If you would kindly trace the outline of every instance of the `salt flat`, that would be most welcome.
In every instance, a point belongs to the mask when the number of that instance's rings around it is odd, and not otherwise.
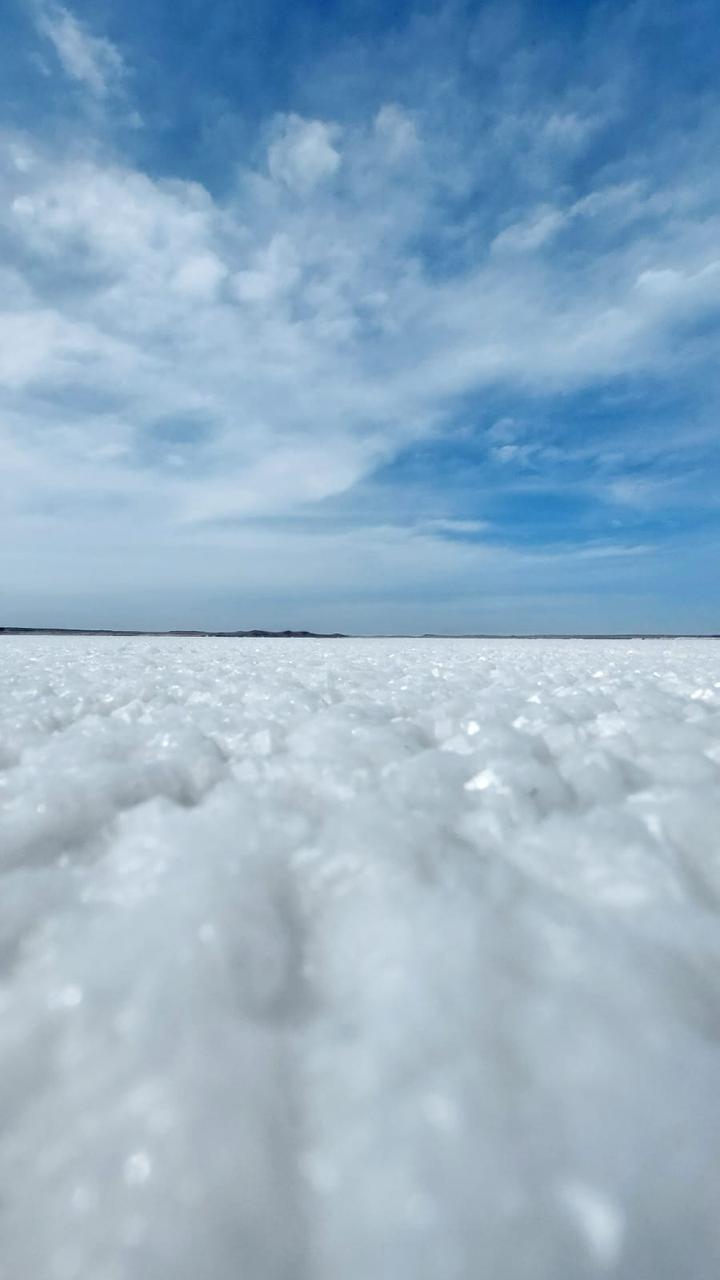
[[[720,646],[714,641],[224,640],[21,637],[0,639],[0,952],[0,1274],[7,1280],[577,1280],[602,1274],[636,1280],[707,1280],[720,1273]]]

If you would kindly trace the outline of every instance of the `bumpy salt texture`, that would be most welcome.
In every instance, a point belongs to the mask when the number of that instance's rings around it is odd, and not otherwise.
[[[720,650],[714,641],[286,641],[0,638],[0,955],[0,1275],[11,1280],[573,1280],[604,1275],[639,1280],[709,1280],[720,1271]]]

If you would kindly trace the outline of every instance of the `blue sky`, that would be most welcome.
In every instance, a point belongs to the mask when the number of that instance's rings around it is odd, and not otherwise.
[[[238,629],[255,626],[376,631],[718,631],[720,311],[719,0],[649,3],[382,3],[378,0],[203,0],[83,0],[71,5],[7,0],[0,62],[0,273],[1,624]]]

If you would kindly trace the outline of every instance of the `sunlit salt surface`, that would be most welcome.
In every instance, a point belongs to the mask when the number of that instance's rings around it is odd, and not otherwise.
[[[8,1280],[573,1280],[599,1275],[644,1280],[709,1280],[720,1273],[720,651],[715,641],[287,641],[0,637],[1,769],[0,1274]]]

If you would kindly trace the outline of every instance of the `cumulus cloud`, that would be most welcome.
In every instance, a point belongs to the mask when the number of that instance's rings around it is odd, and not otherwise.
[[[268,168],[271,176],[299,194],[307,194],[321,182],[335,174],[340,166],[341,156],[335,144],[339,136],[339,129],[333,124],[319,120],[307,120],[293,113],[276,118],[273,124],[273,138],[268,149]]]
[[[212,298],[216,293],[218,286],[228,272],[226,268],[214,252],[201,252],[193,256],[186,258],[178,268],[174,278],[174,286],[182,293],[195,298]]]
[[[269,243],[256,251],[248,266],[236,273],[233,278],[234,291],[240,301],[260,303],[268,302],[289,291],[299,280],[301,273],[298,250],[289,236],[281,232],[272,236]]]

